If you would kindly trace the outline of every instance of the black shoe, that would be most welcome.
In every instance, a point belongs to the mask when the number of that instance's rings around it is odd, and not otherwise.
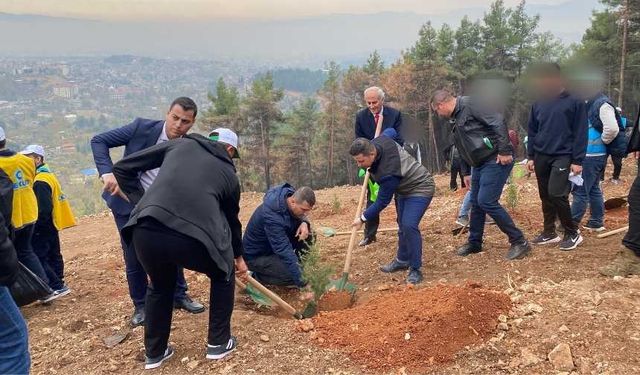
[[[413,284],[414,285],[419,283],[423,280],[423,276],[420,270],[412,268],[409,272],[406,282],[409,284]]]
[[[130,324],[132,327],[141,326],[144,324],[145,318],[145,314],[144,307],[138,307],[136,308],[135,308],[134,312],[130,320]]]
[[[207,345],[207,351],[206,358],[211,359],[218,360],[223,358],[235,350],[237,346],[236,337],[232,336],[227,343],[223,345]]]
[[[460,247],[457,251],[457,255],[462,256],[467,256],[473,254],[478,253],[482,251],[482,248],[475,245],[469,244],[471,243],[467,243]]]
[[[189,296],[185,296],[184,298],[174,301],[174,309],[183,309],[193,314],[201,313],[205,311],[205,307],[197,301],[193,301]]]
[[[408,263],[401,262],[396,259],[395,258],[392,262],[386,265],[380,267],[380,270],[385,273],[391,273],[399,271],[408,269],[409,267],[409,263],[407,262]]]
[[[359,246],[362,247],[369,245],[377,241],[375,236],[371,236],[373,237],[366,237],[362,239],[359,243]]]
[[[173,356],[174,352],[173,348],[171,346],[167,346],[167,348],[163,354],[157,357],[151,358],[150,358],[145,355],[145,370],[150,369],[154,369],[160,367],[165,360],[167,360]]]
[[[531,247],[527,241],[523,241],[525,242],[518,243],[511,245],[506,257],[507,259],[512,260],[524,258],[530,251]]]
[[[556,233],[552,233],[548,234],[543,232],[532,240],[533,245],[544,245],[553,243],[557,243],[561,241],[561,239]]]
[[[583,242],[583,238],[580,234],[579,232],[572,234],[566,233],[560,245],[560,250],[567,251],[575,249],[577,246]]]

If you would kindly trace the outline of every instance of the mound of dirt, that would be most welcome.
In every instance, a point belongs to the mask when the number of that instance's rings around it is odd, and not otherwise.
[[[415,290],[407,290],[386,294],[350,309],[323,313],[314,319],[318,342],[325,346],[341,348],[354,360],[371,369],[387,370],[401,367],[415,371],[452,360],[455,354],[468,345],[476,343],[487,337],[496,329],[498,316],[511,308],[510,298],[505,294],[480,288],[476,285],[469,284],[465,286],[438,285],[434,287]]]
[[[354,301],[354,297],[352,293],[345,291],[334,291],[330,291],[323,294],[319,301],[319,311],[329,311],[342,310],[351,307]]]

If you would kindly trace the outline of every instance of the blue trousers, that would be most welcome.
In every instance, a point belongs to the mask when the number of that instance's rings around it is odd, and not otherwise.
[[[507,211],[500,205],[499,201],[505,184],[513,167],[513,164],[503,165],[496,163],[495,159],[492,158],[480,166],[472,168],[471,199],[472,208],[470,216],[469,233],[468,243],[480,247],[483,241],[483,237],[485,224],[485,218],[487,214],[493,219],[500,230],[507,235],[511,244],[521,243],[525,241],[525,237],[521,230],[517,228]]]
[[[148,287],[148,279],[147,274],[139,260],[134,247],[133,243],[127,245],[121,237],[121,242],[124,254],[124,258],[127,281],[129,289],[129,293],[135,307],[140,308],[144,306]],[[186,295],[187,287],[183,268],[179,268],[177,274],[177,279],[174,297],[175,300],[183,299]],[[119,233],[129,220],[129,216],[114,215],[115,220]]]
[[[572,220],[577,223],[581,222],[589,205],[590,209],[590,218],[587,224],[592,227],[601,227],[604,223],[604,200],[602,191],[600,187],[600,177],[606,165],[607,156],[589,156],[584,158],[582,165],[582,170],[583,186],[574,186],[573,191],[573,201],[571,207]]]
[[[420,269],[422,265],[422,237],[419,228],[419,224],[427,209],[433,197],[410,196],[406,197],[401,196],[397,196],[395,201],[397,214],[397,220],[399,228],[398,233],[398,241],[397,260],[404,263],[408,263],[412,269]]]
[[[459,211],[458,218],[465,218],[469,216],[471,209],[471,190],[467,191],[464,197]]]
[[[11,296],[8,288],[4,286],[0,286],[0,374],[28,374],[30,367],[30,358],[28,342],[28,333],[26,324],[19,309]]]

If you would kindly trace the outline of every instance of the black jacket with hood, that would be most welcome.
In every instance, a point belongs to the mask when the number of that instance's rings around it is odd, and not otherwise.
[[[114,164],[113,172],[121,189],[135,206],[129,221],[123,229],[123,236],[126,242],[130,242],[133,228],[139,220],[145,217],[151,217],[169,228],[200,241],[206,248],[209,254],[218,267],[229,278],[234,272],[234,258],[243,255],[242,236],[242,226],[238,218],[240,197],[240,187],[234,164],[223,145],[197,134],[192,134],[159,144],[132,154]],[[145,191],[139,180],[141,172],[161,167],[153,184]]]
[[[0,168],[0,286],[9,286],[13,284],[18,272],[18,261],[16,251],[11,240],[11,234],[12,230],[11,223],[12,210],[13,184],[7,174]]]

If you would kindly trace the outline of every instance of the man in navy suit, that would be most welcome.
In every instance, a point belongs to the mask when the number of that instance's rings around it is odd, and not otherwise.
[[[384,106],[385,93],[381,88],[375,86],[367,88],[364,92],[364,99],[367,107],[357,112],[355,123],[355,138],[365,138],[371,140],[375,139],[375,134],[376,126],[381,113],[383,117],[383,120],[381,132],[388,128],[395,128],[397,135],[401,134],[402,119],[400,111],[388,106]],[[364,238],[360,241],[359,246],[366,246],[376,241],[376,235],[379,224],[379,217],[375,216],[366,220],[364,232]],[[375,200],[371,198],[373,183],[370,182],[367,197],[367,208],[373,204]],[[402,140],[398,136],[395,140],[402,145]]]
[[[124,157],[133,153],[172,139],[181,137],[187,133],[194,124],[197,113],[197,106],[191,98],[181,97],[174,100],[169,109],[164,120],[153,120],[138,118],[128,125],[94,136],[91,141],[91,146],[94,159],[100,178],[104,185],[103,198],[112,211],[119,233],[128,221],[134,206],[122,198],[122,193],[112,172],[113,162],[108,151],[112,148],[124,146]],[[143,325],[145,317],[144,310],[145,297],[149,286],[146,272],[139,261],[132,244],[126,244],[121,236],[129,292],[135,308],[131,321],[132,326]],[[174,307],[184,309],[192,313],[199,313],[205,310],[203,305],[194,301],[186,294],[187,286],[182,268],[178,275],[174,298]],[[143,172],[140,176],[140,182],[145,190],[152,184],[158,173],[158,169]]]

